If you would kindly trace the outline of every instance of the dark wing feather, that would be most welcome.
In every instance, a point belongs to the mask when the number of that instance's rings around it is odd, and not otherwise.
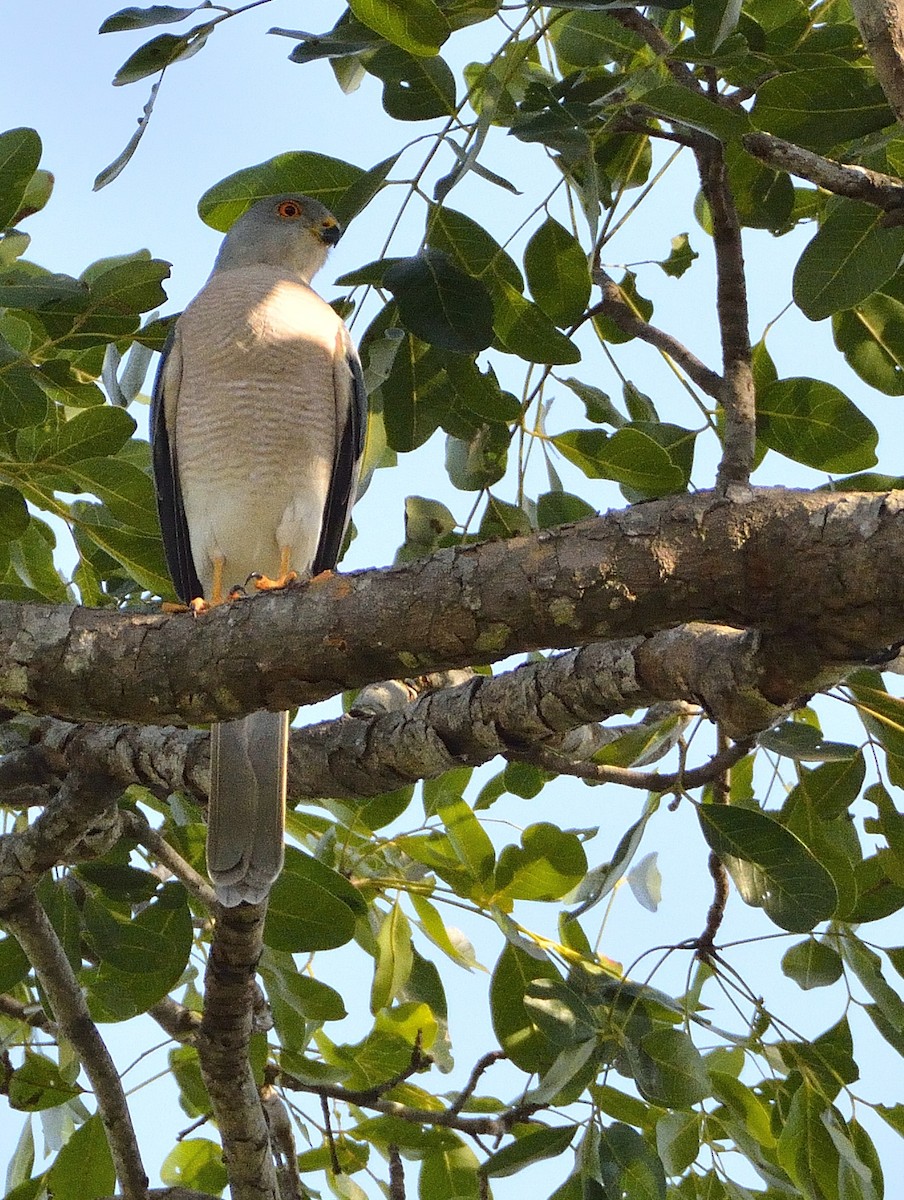
[[[355,498],[360,462],[363,453],[367,418],[367,398],[360,361],[353,347],[349,344],[343,362],[337,365],[337,373],[344,369],[348,374],[345,382],[349,390],[348,410],[345,424],[338,444],[322,523],[320,539],[312,570],[314,575],[334,568],[338,560],[345,532]]]
[[[177,594],[184,604],[204,595],[191,554],[189,533],[178,476],[175,449],[172,445],[166,425],[164,399],[164,374],[174,345],[176,330],[174,325],[164,346],[153,389],[150,418],[153,469],[157,504],[166,561]]]

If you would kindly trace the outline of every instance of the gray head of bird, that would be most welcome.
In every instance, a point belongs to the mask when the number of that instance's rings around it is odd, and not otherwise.
[[[282,194],[258,200],[233,224],[222,244],[214,266],[214,272],[259,264],[290,269],[308,283],[324,264],[330,248],[337,243],[342,234],[341,226],[325,206],[318,201],[300,194]]]

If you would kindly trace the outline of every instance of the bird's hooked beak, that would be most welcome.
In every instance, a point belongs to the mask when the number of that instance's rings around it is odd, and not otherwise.
[[[319,230],[319,236],[324,243],[331,247],[336,245],[341,238],[343,232],[342,228],[333,217],[322,223]]]

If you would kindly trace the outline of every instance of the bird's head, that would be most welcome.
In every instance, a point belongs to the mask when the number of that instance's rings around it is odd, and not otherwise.
[[[234,223],[223,241],[214,267],[215,271],[260,264],[291,269],[308,283],[325,262],[329,249],[337,243],[342,234],[341,226],[327,208],[317,200],[298,194],[282,194],[258,200]]]

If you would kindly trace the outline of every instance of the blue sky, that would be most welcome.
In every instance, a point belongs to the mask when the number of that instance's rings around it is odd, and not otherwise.
[[[148,131],[134,159],[117,180],[99,193],[91,192],[94,177],[125,145],[146,100],[150,80],[115,89],[109,83],[119,65],[150,33],[96,35],[114,5],[96,0],[6,0],[2,125],[33,125],[45,140],[43,165],[53,171],[57,184],[49,207],[26,223],[33,240],[29,257],[54,270],[77,274],[95,258],[145,248],[173,263],[167,312],[179,310],[204,283],[221,237],[196,216],[197,199],[212,183],[241,168],[291,149],[317,150],[369,167],[427,128],[418,124],[401,133],[380,110],[378,82],[369,78],[352,96],[343,96],[325,62],[298,66],[285,61],[293,42],[264,35],[267,28],[309,22],[315,32],[332,26],[343,5],[278,0],[221,25],[200,55],[169,69]],[[661,281],[657,274],[657,323],[683,336],[698,355],[717,366],[718,354],[711,308],[711,262],[705,237],[689,215],[694,182],[687,166],[679,165],[644,207],[644,220],[628,227],[611,248],[616,264],[666,258],[671,237],[686,230],[703,259],[682,281]],[[646,913],[622,889],[603,942],[604,953],[628,963],[640,947],[682,940],[699,932],[709,899],[706,854],[687,806],[675,818],[661,812],[643,851],[659,848],[665,897],[659,914]],[[401,500],[408,493],[440,497],[463,517],[472,498],[441,489],[442,444],[435,441],[378,478],[354,517],[360,533],[345,566],[385,565],[402,539]],[[894,454],[879,469],[899,470],[898,401],[869,395],[830,348],[829,329],[794,314],[780,321],[769,343],[784,373],[816,375],[843,386],[882,429]],[[642,804],[641,796],[586,788],[575,782],[545,793],[534,805],[510,799],[492,810],[496,840],[512,841],[516,827],[547,817],[566,801],[572,827],[602,823],[605,830],[589,851],[594,862],[604,861]],[[501,235],[533,210],[538,177],[555,178],[542,155],[497,135],[492,165],[525,190],[518,198],[473,178],[449,202],[484,217],[487,226]],[[789,264],[811,235],[805,230],[777,243],[767,234],[746,234],[752,284],[753,337],[784,308],[789,295]],[[837,1017],[840,1001],[802,993],[775,973],[775,944],[766,940],[734,961],[776,1009],[817,1033]],[[402,192],[391,188],[353,224],[317,283],[329,299],[334,277],[377,256]],[[489,1044],[470,1016],[485,1007],[486,976],[456,974],[453,1002],[461,1006],[454,1034],[459,1062],[464,1065]],[[188,1122],[159,1083],[142,1091],[138,1121],[150,1135],[147,1157],[152,1164]],[[633,346],[621,358],[642,388],[664,395],[663,416],[687,402],[671,376],[645,347]],[[768,456],[756,482],[813,485],[820,477],[773,454]],[[732,938],[773,932],[734,897],[725,934]],[[898,1098],[882,1070],[883,1046],[867,1065],[871,1080],[859,1090],[890,1103]],[[455,40],[466,58],[487,56],[497,32],[484,25]],[[488,966],[500,948],[477,921],[466,927]],[[580,408],[563,394],[550,420],[558,431],[578,421]],[[324,961],[327,979],[348,985],[351,957],[340,952]],[[680,993],[688,965],[676,957],[655,984]],[[601,507],[620,502],[617,494],[575,479],[575,489]],[[574,372],[617,394],[616,379],[596,363]],[[403,225],[393,252],[412,253],[420,230],[414,219]],[[131,1033],[116,1031],[116,1058],[124,1065],[135,1051]],[[19,1120],[0,1108],[0,1145],[18,1130]],[[516,1178],[494,1188],[498,1197],[514,1196],[522,1185]],[[364,1013],[355,1007],[345,1037],[357,1037]],[[563,1163],[545,1169],[550,1188],[567,1174]],[[535,906],[525,906],[525,921],[533,920]],[[402,166],[419,161],[414,149]]]

